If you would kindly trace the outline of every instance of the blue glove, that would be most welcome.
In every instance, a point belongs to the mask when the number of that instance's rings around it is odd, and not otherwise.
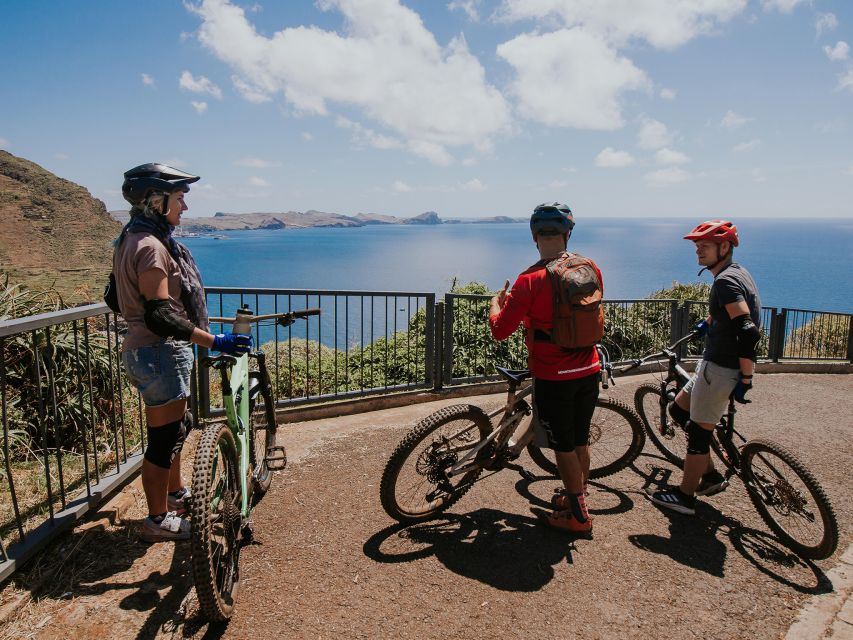
[[[215,335],[212,347],[212,349],[226,354],[242,356],[252,350],[253,342],[252,335],[229,333]]]
[[[710,324],[704,319],[699,322],[693,327],[693,331],[696,333],[697,337],[702,337],[708,334],[710,328]]]
[[[734,398],[738,403],[745,404],[751,403],[751,400],[747,400],[745,396],[748,391],[752,389],[752,382],[746,383],[739,379],[732,393]]]

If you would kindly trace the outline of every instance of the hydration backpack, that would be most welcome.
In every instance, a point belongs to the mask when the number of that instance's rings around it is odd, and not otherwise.
[[[547,263],[546,267],[552,287],[553,321],[550,337],[551,342],[565,349],[578,349],[592,347],[604,337],[604,313],[602,284],[595,266],[591,260],[578,254],[564,252],[563,254]]]

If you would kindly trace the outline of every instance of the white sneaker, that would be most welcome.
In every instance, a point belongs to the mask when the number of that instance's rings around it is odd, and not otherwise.
[[[190,522],[179,517],[173,512],[168,512],[159,522],[149,516],[144,519],[140,537],[143,541],[151,543],[163,541],[168,541],[187,540],[190,536]]]

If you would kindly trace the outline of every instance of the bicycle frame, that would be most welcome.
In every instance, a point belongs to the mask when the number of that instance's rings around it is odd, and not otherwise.
[[[223,403],[226,416],[226,423],[234,436],[238,451],[240,470],[241,508],[241,514],[246,518],[249,514],[248,484],[251,472],[249,457],[249,436],[248,432],[249,416],[249,373],[248,354],[235,358],[236,362],[230,366],[221,368],[222,380]]]
[[[480,441],[473,447],[458,461],[445,472],[448,478],[463,474],[478,466],[485,466],[482,461],[476,461],[476,457],[481,450],[492,443],[497,442],[496,450],[490,460],[500,452],[507,443],[511,442],[511,438],[524,417],[530,414],[531,410],[529,405],[524,399],[532,394],[533,386],[529,385],[517,393],[518,386],[511,382],[507,394],[507,401],[505,406],[488,414],[490,420],[502,413],[504,414],[496,428],[484,439]],[[509,446],[511,453],[520,453],[532,440],[534,433],[531,427],[516,441]],[[468,429],[463,429],[449,436],[448,440],[455,438]],[[449,452],[464,451],[467,447],[455,447]]]

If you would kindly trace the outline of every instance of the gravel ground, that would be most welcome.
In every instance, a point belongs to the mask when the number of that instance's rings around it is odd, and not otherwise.
[[[645,498],[644,487],[667,480],[675,470],[648,444],[635,466],[592,485],[589,504],[595,517],[595,540],[575,540],[541,526],[531,509],[544,508],[557,482],[552,476],[528,481],[508,470],[481,481],[444,517],[403,529],[383,514],[378,499],[379,477],[391,450],[415,420],[455,400],[281,427],[293,461],[254,511],[256,540],[241,553],[242,576],[237,610],[229,625],[211,628],[198,618],[188,562],[188,545],[144,545],[134,540],[145,506],[137,487],[130,518],[115,526],[74,531],[0,594],[0,605],[31,588],[36,596],[0,627],[0,638],[137,637],[177,637],[416,638],[459,637],[473,632],[512,638],[552,638],[573,634],[586,638],[682,637],[713,638],[782,638],[806,598],[833,588],[824,575],[837,558],[810,564],[781,547],[754,510],[741,484],[736,480],[726,493],[703,500],[694,518],[661,512]],[[844,375],[770,374],[758,378],[752,403],[738,413],[738,425],[747,437],[769,437],[795,451],[816,474],[834,503],[842,530],[838,555],[851,543],[853,497],[846,468],[853,457],[853,377]],[[607,393],[629,401],[638,381],[629,380]],[[532,471],[538,470],[524,455],[522,462]]]

